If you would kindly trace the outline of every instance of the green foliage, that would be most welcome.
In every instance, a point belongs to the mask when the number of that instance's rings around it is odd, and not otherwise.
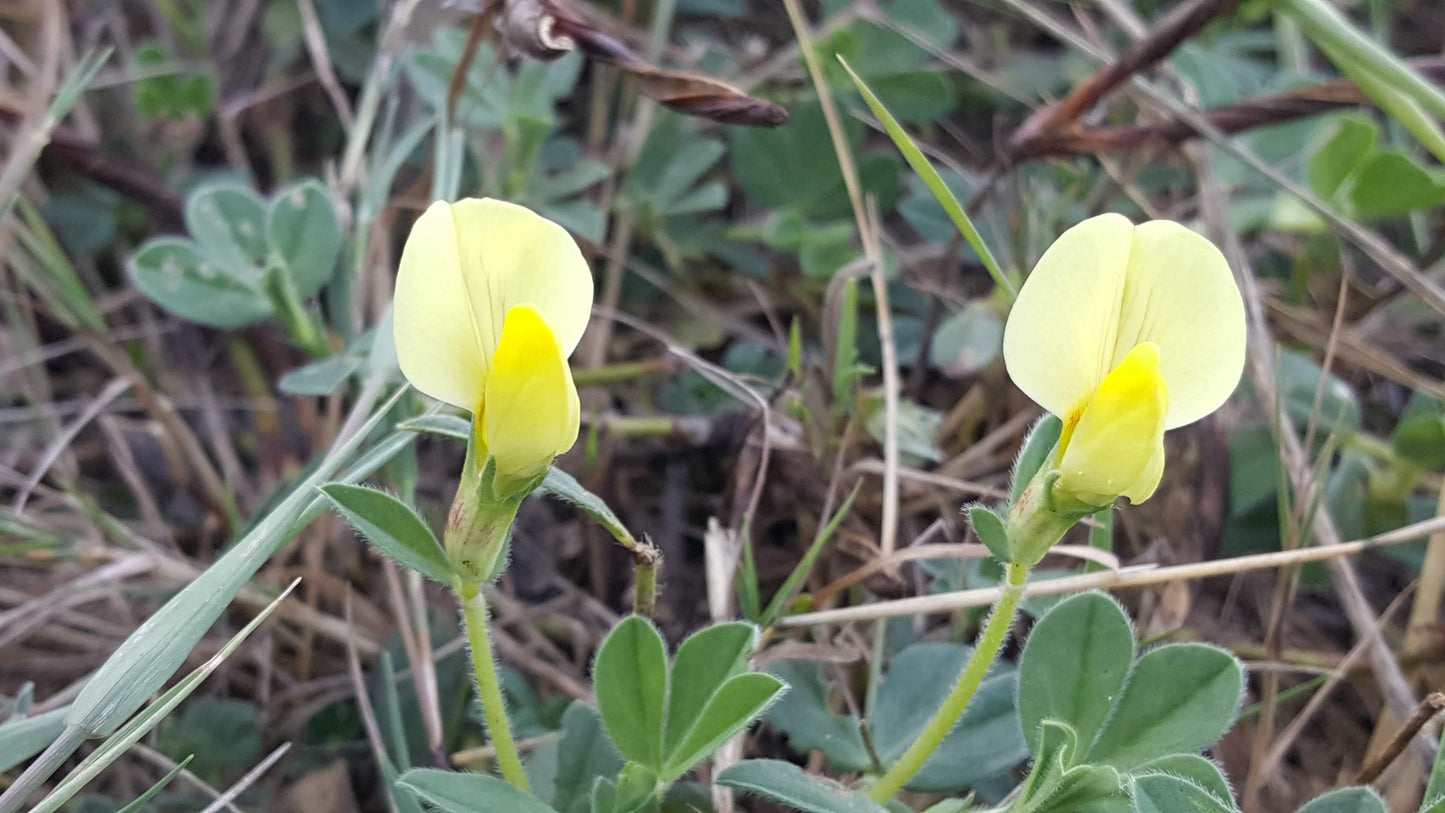
[[[946,52],[959,37],[959,22],[936,0],[891,0],[879,5],[888,22],[858,21],[840,30],[817,45],[826,72],[835,86],[846,86],[847,77],[837,69],[837,60],[846,60],[867,83],[889,99],[899,120],[910,123],[934,122],[955,108],[957,91],[951,75],[929,65],[931,52]]]
[[[1243,690],[1243,671],[1237,660],[1224,650],[1200,644],[1178,644],[1162,646],[1143,655],[1134,665],[1123,694],[1088,757],[1125,769],[1140,766],[1162,755],[1195,752],[1215,742],[1232,725]]]
[[[971,526],[980,540],[999,562],[1006,563],[1010,561],[1009,545],[1004,519],[996,512],[982,505],[976,504],[968,507],[967,512]]]
[[[1425,469],[1435,471],[1445,469],[1445,408],[1439,400],[1417,393],[1402,413],[1390,438],[1391,447],[1399,457]]]
[[[995,309],[985,302],[976,301],[943,319],[934,334],[929,349],[929,363],[951,377],[965,378],[987,368],[1000,357],[1002,350],[1003,323]]]
[[[913,170],[929,189],[962,235],[980,258],[998,286],[1012,297],[1016,292],[1012,283],[1006,278],[989,248],[984,242],[968,214],[931,163],[860,76],[840,57],[844,69],[862,94],[869,107],[882,122],[886,131]]]
[[[149,802],[153,799],[180,774],[185,771],[194,759],[194,754],[180,761],[163,777],[150,788],[120,809],[116,813],[144,813],[148,808]]]
[[[623,620],[609,634],[599,649],[593,671],[593,678],[599,711],[610,736],[621,754],[628,759],[659,770],[663,764],[663,740],[669,677],[666,648],[661,636],[647,619],[634,615]]]
[[[1387,813],[1388,809],[1383,801],[1375,791],[1367,787],[1349,787],[1331,791],[1315,798],[1298,809],[1295,813]]]
[[[745,671],[756,642],[757,627],[736,621],[709,627],[691,636],[680,648],[670,670],[662,638],[647,620],[633,615],[618,624],[600,646],[594,668],[594,683],[601,719],[620,754],[652,773],[656,783],[670,784],[754,720],[783,689],[785,684],[770,675]]]
[[[637,541],[604,500],[584,488],[573,476],[554,466],[547,473],[538,491],[544,494],[550,495],[570,504],[587,515],[612,534],[619,543],[630,549],[637,545]]]
[[[401,565],[443,584],[451,585],[455,578],[452,566],[440,543],[415,510],[395,497],[377,489],[340,483],[330,483],[319,488],[339,514],[370,542]]]
[[[1401,149],[1381,147],[1378,128],[1371,120],[1362,116],[1340,116],[1333,135],[1311,156],[1308,177],[1312,190],[1323,199],[1330,202],[1352,217],[1363,220],[1374,220],[1395,217],[1445,204],[1445,174],[1437,168],[1428,167]]]
[[[1231,813],[1235,809],[1232,800],[1222,800],[1209,791],[1184,778],[1164,773],[1140,775],[1133,780],[1132,795],[1134,813]]]
[[[1116,602],[1103,593],[1087,593],[1064,601],[1038,623],[1026,643],[1019,667],[1019,711],[1023,729],[1031,746],[1045,719],[1069,724],[1085,754],[1090,749],[1124,688],[1136,654],[1132,627]]]
[[[486,774],[424,769],[411,769],[400,776],[399,786],[442,813],[475,813],[488,810],[504,810],[519,813],[554,813],[553,809],[530,794],[516,788],[501,779]]]
[[[296,334],[304,330],[298,302],[315,294],[330,278],[340,255],[343,233],[329,193],[315,181],[302,181],[279,191],[268,203],[247,187],[228,184],[207,185],[189,195],[185,212],[190,238],[160,237],[146,242],[130,258],[126,266],[133,284],[160,307],[182,319],[221,329],[233,329],[276,315]]]
[[[1015,677],[1010,669],[1000,668],[983,683],[964,716],[908,787],[918,791],[941,792],[972,787],[976,782],[1005,772],[1025,758],[1027,750],[1014,706]],[[899,651],[882,680],[867,726],[880,761],[890,765],[910,746],[951,687],[940,675],[958,675],[971,650],[955,644],[922,642]],[[768,723],[786,733],[794,750],[822,750],[836,770],[863,771],[875,768],[860,733],[860,721],[833,713],[828,705],[828,692],[814,664],[784,661],[771,669],[793,687],[791,691],[768,711]]]
[[[861,793],[851,790],[833,780],[808,774],[796,765],[778,760],[748,760],[733,766],[719,774],[716,781],[720,784],[748,794],[759,795],[788,805],[806,813],[881,813],[886,809]]]
[[[156,749],[177,762],[194,755],[190,770],[214,785],[225,785],[237,779],[260,756],[262,747],[261,732],[254,705],[244,701],[203,698],[187,706],[181,714],[165,721],[157,730]]]
[[[178,121],[188,119],[203,121],[211,116],[215,108],[216,96],[215,80],[209,72],[193,72],[178,68],[172,55],[159,43],[146,43],[135,49],[133,56],[135,63],[142,71],[155,74],[139,80],[134,85],[136,107],[143,117],[152,121],[161,119]]]
[[[608,737],[598,712],[583,703],[573,703],[563,716],[563,732],[554,789],[550,802],[560,813],[585,813],[590,809],[592,788],[599,779],[604,780],[615,777],[626,763]]]
[[[1213,743],[1232,725],[1243,688],[1243,672],[1237,660],[1222,650],[1199,644],[1174,644],[1154,649],[1135,660],[1135,642],[1126,614],[1113,600],[1099,593],[1085,593],[1060,602],[1038,622],[1024,649],[1019,671],[1019,709],[1035,762],[1016,811],[1071,810],[1088,798],[1122,800],[1121,788],[1136,811],[1233,810],[1227,782],[1212,763],[1193,754]]]

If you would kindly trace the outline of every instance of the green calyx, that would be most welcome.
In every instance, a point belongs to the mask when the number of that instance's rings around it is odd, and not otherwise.
[[[474,584],[492,581],[500,575],[518,511],[522,502],[545,478],[545,472],[524,482],[499,482],[494,461],[489,455],[480,464],[477,458],[486,454],[474,431],[470,442],[460,484],[449,512],[443,542],[444,549],[455,571],[464,582]]]
[[[1059,488],[1060,472],[1043,466],[1027,484],[1011,507],[1005,524],[1010,560],[1031,567],[1037,564],[1070,528],[1086,517],[1106,507],[1087,503]]]

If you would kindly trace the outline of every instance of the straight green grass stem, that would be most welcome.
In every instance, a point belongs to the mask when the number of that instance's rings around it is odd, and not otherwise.
[[[879,780],[869,791],[869,797],[881,804],[892,798],[917,774],[962,716],[999,653],[1016,616],[1030,566],[1020,563],[1008,563],[1006,584],[981,633],[974,649],[954,687],[919,736],[899,760]]]
[[[503,778],[512,785],[524,791],[531,792],[510,727],[488,631],[488,609],[479,585],[472,583],[458,583],[455,588],[461,603],[474,666],[474,674],[489,734]]]

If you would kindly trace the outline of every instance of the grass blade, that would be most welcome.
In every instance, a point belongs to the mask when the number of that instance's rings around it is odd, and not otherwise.
[[[997,260],[983,240],[964,208],[947,186],[937,171],[923,154],[912,139],[841,55],[837,58],[862,95],[865,101],[903,156],[927,187],[969,244],[974,250],[997,285],[1009,294],[1011,300],[1018,294],[1013,285],[1000,268]]]
[[[299,577],[222,647],[216,654],[162,695],[157,700],[119,729],[92,753],[34,808],[33,813],[53,813],[68,801],[97,775],[153,728],[183,701],[238,648],[255,629],[269,617],[300,581]]]
[[[758,624],[763,627],[769,627],[782,612],[811,571],[821,552],[848,514],[861,486],[861,482],[853,490],[825,526],[820,529],[808,550],[789,575],[758,619]]]

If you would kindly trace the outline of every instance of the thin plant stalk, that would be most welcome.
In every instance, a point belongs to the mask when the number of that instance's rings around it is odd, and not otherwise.
[[[955,685],[938,710],[903,756],[889,769],[869,791],[869,796],[881,804],[893,797],[917,774],[961,718],[1002,648],[1015,619],[1029,570],[1029,565],[1013,562],[1007,565],[1006,584],[986,623],[970,656]]]
[[[497,762],[504,779],[512,785],[524,791],[531,792],[510,727],[488,630],[488,609],[479,585],[472,583],[458,583],[455,588],[462,607],[474,668],[474,674],[490,738],[495,749]]]

